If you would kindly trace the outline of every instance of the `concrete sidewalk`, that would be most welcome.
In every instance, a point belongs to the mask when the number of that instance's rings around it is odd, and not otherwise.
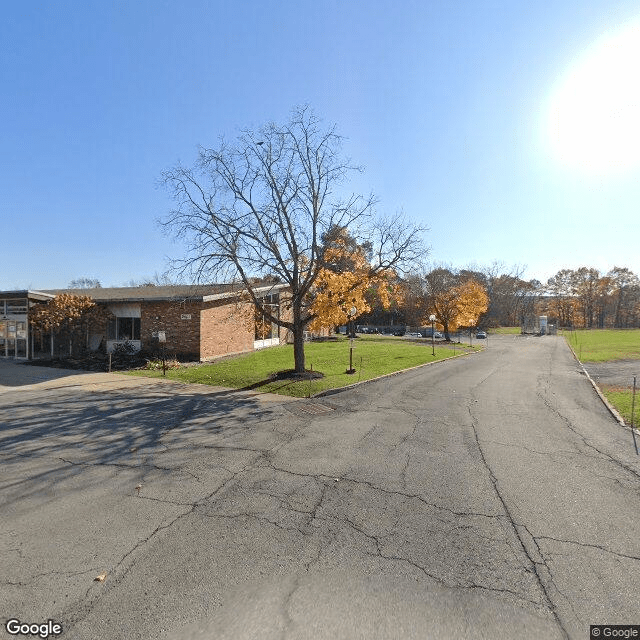
[[[184,383],[162,378],[153,378],[129,375],[122,373],[90,372],[32,365],[13,360],[0,359],[0,394],[9,392],[46,390],[67,387],[81,388],[88,391],[126,389],[141,387],[147,388],[163,386],[168,393],[186,393],[198,395],[218,394],[222,392],[231,392],[237,395],[238,399],[249,398],[264,402],[282,402],[299,400],[291,397],[256,391],[243,391],[225,387]]]

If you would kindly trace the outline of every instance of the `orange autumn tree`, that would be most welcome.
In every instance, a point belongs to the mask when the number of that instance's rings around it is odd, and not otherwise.
[[[334,228],[325,237],[324,266],[319,273],[315,283],[311,312],[315,317],[308,327],[313,331],[345,324],[350,320],[349,312],[352,308],[356,308],[356,315],[360,316],[371,311],[373,302],[377,302],[386,309],[394,302],[398,302],[401,296],[401,289],[397,283],[397,276],[393,270],[372,268],[369,258],[370,247],[367,243],[359,244],[350,236],[345,228]]]
[[[73,337],[80,337],[89,330],[90,326],[99,323],[104,323],[108,312],[99,306],[88,296],[77,296],[70,294],[59,294],[49,301],[34,308],[30,313],[29,320],[34,329],[46,332],[51,334],[53,343],[53,335],[58,334],[66,336],[69,342],[69,356],[72,352]]]
[[[480,317],[488,308],[489,299],[485,288],[474,279],[469,279],[462,283],[457,287],[458,301],[458,306],[459,312],[455,319],[455,328],[460,327],[472,327],[476,325]]]
[[[446,268],[437,268],[424,277],[425,294],[421,301],[424,311],[422,321],[427,324],[429,315],[434,314],[437,319],[437,323],[442,326],[446,339],[450,340],[450,333],[460,327],[474,326],[480,317],[488,308],[489,299],[485,288],[478,282],[472,278],[466,278],[461,280],[457,274]]]

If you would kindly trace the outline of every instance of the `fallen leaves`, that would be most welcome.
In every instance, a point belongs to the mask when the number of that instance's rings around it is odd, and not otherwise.
[[[103,572],[94,578],[94,581],[103,582],[105,581],[107,576],[107,572]]]

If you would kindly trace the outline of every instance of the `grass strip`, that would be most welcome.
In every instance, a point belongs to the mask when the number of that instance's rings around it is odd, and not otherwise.
[[[602,362],[625,359],[640,359],[640,329],[615,329],[609,330],[593,329],[589,330],[563,330],[562,333],[574,350],[581,362]]]
[[[632,420],[631,412],[632,406],[632,388],[617,387],[608,385],[600,385],[601,390],[607,399],[615,408],[622,417],[627,425],[632,425]],[[640,428],[640,393],[636,392],[633,425]]]
[[[521,335],[521,327],[497,327],[497,328],[493,328],[489,330],[491,334],[504,335]]]
[[[440,344],[435,347],[435,358],[432,354],[431,342],[427,340],[365,336],[354,340],[353,363],[356,374],[346,374],[349,364],[349,340],[343,337],[335,341],[311,342],[305,345],[306,367],[316,372],[321,372],[325,377],[297,381],[272,379],[275,373],[293,368],[293,345],[273,347],[213,363],[168,370],[165,378],[188,383],[200,383],[238,389],[253,390],[297,397],[306,397],[328,389],[341,388],[357,382],[367,380],[427,363],[441,360],[461,354],[481,350],[481,346],[470,347],[464,344],[448,345]],[[130,374],[152,377],[162,377],[162,371],[135,370]]]

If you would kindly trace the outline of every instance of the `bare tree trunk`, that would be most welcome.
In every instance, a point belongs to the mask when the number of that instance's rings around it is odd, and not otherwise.
[[[293,333],[294,333],[294,361],[295,371],[298,373],[304,373],[305,369],[304,339],[304,325],[296,323]]]

